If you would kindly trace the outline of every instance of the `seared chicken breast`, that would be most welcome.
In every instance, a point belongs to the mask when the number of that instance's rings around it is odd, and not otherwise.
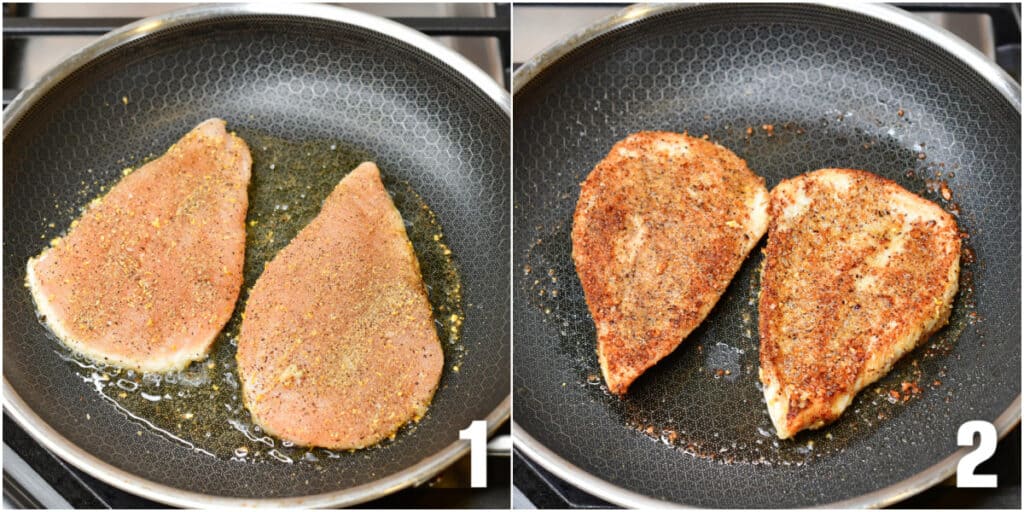
[[[638,376],[673,351],[711,311],[745,258],[766,230],[768,193],[762,178],[754,174],[740,157],[715,143],[685,135],[665,132],[639,132],[617,143],[582,183],[572,227],[573,258],[597,332],[597,353],[604,378],[611,393],[623,395]]]
[[[761,281],[759,315],[761,379],[768,409],[779,438],[788,439],[801,430],[818,428],[837,419],[859,391],[888,373],[894,363],[947,323],[958,284],[960,240],[956,221],[937,205],[906,190],[894,182],[864,171],[845,169],[823,169],[781,182],[771,193],[769,232]]]

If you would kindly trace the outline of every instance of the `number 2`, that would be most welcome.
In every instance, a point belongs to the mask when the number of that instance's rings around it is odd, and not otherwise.
[[[462,440],[470,440],[471,487],[475,488],[487,486],[487,447],[486,442],[487,434],[486,421],[477,420],[471,422],[469,427],[459,431],[459,438]]]
[[[986,421],[975,420],[964,422],[958,430],[957,439],[959,446],[973,446],[975,433],[979,434],[980,441],[977,448],[963,456],[957,465],[957,487],[964,488],[997,488],[998,475],[989,474],[979,475],[974,473],[978,465],[990,458],[994,454],[997,443],[997,436],[995,428],[992,424]]]

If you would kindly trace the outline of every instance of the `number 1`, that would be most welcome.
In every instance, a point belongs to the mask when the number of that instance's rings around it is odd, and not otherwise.
[[[462,440],[470,439],[471,487],[475,488],[487,486],[487,469],[486,422],[481,420],[472,421],[468,428],[459,431],[459,438]]]

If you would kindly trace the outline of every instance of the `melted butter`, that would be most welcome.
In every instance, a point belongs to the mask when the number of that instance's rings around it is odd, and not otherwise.
[[[235,355],[238,334],[245,302],[264,265],[318,214],[324,200],[342,178],[361,162],[374,160],[369,153],[337,141],[322,140],[294,142],[240,129],[238,133],[249,145],[253,160],[246,225],[247,237],[243,287],[233,315],[215,341],[208,358],[177,372],[160,374],[135,372],[95,363],[69,353],[62,345],[59,354],[69,363],[69,367],[116,408],[142,428],[204,454],[246,463],[305,463],[320,466],[353,453],[297,446],[270,436],[253,423],[242,402]],[[445,353],[446,369],[458,367],[466,350],[460,339],[464,314],[460,274],[436,215],[408,182],[394,179],[385,166],[381,170],[384,183],[401,215],[418,260],[435,318],[436,329]],[[90,183],[82,181],[79,196],[85,205],[90,198],[109,189],[114,182],[98,178]],[[393,438],[380,444],[400,443],[407,432],[415,430],[417,421],[411,421]],[[81,211],[70,207],[61,212],[68,217],[77,216]],[[447,372],[442,381],[456,377],[457,372]],[[122,177],[121,170],[110,174],[112,180]],[[141,160],[135,168],[156,157],[152,155]]]

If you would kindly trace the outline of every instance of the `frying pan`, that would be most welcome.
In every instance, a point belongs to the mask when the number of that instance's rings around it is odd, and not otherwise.
[[[956,447],[957,428],[966,420],[990,420],[1002,436],[1020,420],[1020,92],[1017,84],[952,35],[885,5],[729,5],[665,5],[632,7],[551,47],[521,68],[514,77],[514,195],[513,286],[515,447],[560,477],[593,494],[620,505],[650,507],[672,504],[708,507],[885,506],[950,477],[966,449]],[[879,383],[863,391],[837,423],[784,442],[775,439],[759,387],[756,303],[762,244],[754,250],[708,318],[670,355],[640,378],[622,400],[604,392],[595,350],[595,332],[571,258],[570,229],[580,183],[617,140],[639,130],[666,130],[707,136],[738,153],[772,187],[782,179],[823,167],[863,168],[885,176],[955,212],[966,239],[964,275],[950,325],[904,359]],[[952,194],[949,201],[940,198],[943,186]]]
[[[99,39],[19,95],[4,113],[4,408],[27,432],[53,452],[100,479],[137,495],[177,506],[326,506],[358,503],[428,479],[469,450],[457,433],[475,420],[486,420],[491,431],[508,417],[509,330],[507,280],[509,245],[509,97],[488,75],[424,35],[390,21],[357,12],[321,5],[219,5],[199,7],[134,23]],[[48,221],[65,228],[72,218],[64,209],[83,206],[90,198],[77,193],[83,180],[113,183],[127,164],[122,159],[160,153],[200,121],[213,116],[226,118],[230,130],[248,130],[290,141],[340,140],[372,156],[391,179],[408,184],[435,212],[461,273],[466,312],[459,372],[447,368],[427,416],[413,429],[400,433],[394,442],[315,463],[246,463],[202,454],[127,417],[80,378],[35,316],[32,302],[23,284],[26,259],[42,250]],[[254,181],[267,170],[254,168]]]

